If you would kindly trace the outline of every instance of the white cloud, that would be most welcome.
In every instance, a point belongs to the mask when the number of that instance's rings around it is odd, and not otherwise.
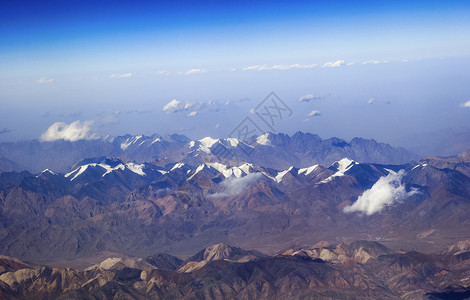
[[[382,62],[378,60],[368,60],[361,63],[364,64],[378,64]]]
[[[338,61],[331,62],[327,62],[322,65],[323,68],[330,67],[339,67],[345,64],[345,61],[343,60],[336,60]]]
[[[44,142],[50,142],[58,140],[63,140],[72,142],[84,139],[89,140],[99,138],[93,131],[92,127],[93,121],[80,121],[78,120],[68,124],[61,122],[57,122],[53,124],[41,135],[40,140]]]
[[[368,104],[372,104],[375,100],[374,98],[370,98],[368,101]]]
[[[220,184],[224,189],[224,191],[210,195],[208,196],[212,198],[219,197],[230,197],[239,194],[244,191],[247,187],[260,179],[263,175],[260,173],[249,173],[245,177],[237,178],[233,177],[226,179]]]
[[[163,70],[160,70],[155,72],[157,75],[167,75],[171,74],[167,71]]]
[[[305,95],[299,98],[299,101],[302,102],[310,102],[310,101],[322,99],[324,97],[316,96],[313,94],[308,94],[306,95]]]
[[[462,103],[461,102],[460,107],[470,107],[470,100],[464,103]]]
[[[49,79],[45,77],[40,78],[38,81],[37,79],[37,83],[50,83],[54,81],[54,79],[53,78],[49,78]]]
[[[271,66],[265,64],[263,65],[259,65],[249,66],[242,69],[243,71],[258,70],[256,71],[269,70],[282,70],[301,69],[308,69],[313,68],[318,65],[314,64],[303,65],[301,64],[279,65],[275,65]]]
[[[320,114],[321,116],[320,111],[316,110],[311,111],[308,115],[309,117],[316,116],[320,116]]]
[[[126,73],[120,74],[114,73],[116,74],[112,74],[111,73],[110,78],[128,78],[133,76],[133,74],[131,73]]]
[[[388,61],[384,60],[383,61],[377,60],[368,60],[361,63],[364,64],[377,64],[384,63],[388,63]]]
[[[268,65],[264,64],[266,65],[259,65],[249,66],[242,69],[244,71],[256,70],[258,71],[263,70],[267,70],[269,69]]]
[[[386,176],[381,177],[370,189],[365,191],[362,195],[358,197],[357,201],[351,205],[344,208],[344,213],[361,212],[367,215],[371,215],[380,211],[387,206],[391,206],[404,200],[408,197],[418,192],[415,190],[408,192],[406,191],[405,186],[400,182],[405,173],[403,169],[397,173],[391,173]]]
[[[204,69],[191,69],[189,70],[188,70],[182,73],[182,74],[187,75],[201,73],[203,73],[207,71]]]
[[[190,107],[190,104],[189,103],[185,103],[181,101],[174,99],[165,105],[164,106],[162,110],[167,113],[173,113],[186,110]]]
[[[304,65],[296,64],[293,64],[289,65],[275,65],[270,68],[273,69],[284,70],[295,69],[308,69],[313,68],[317,65],[315,64]]]
[[[185,102],[174,99],[162,107],[162,111],[166,112],[167,114],[181,112],[188,112],[187,116],[192,117],[190,116],[195,116],[200,111],[207,109],[211,111],[218,111],[224,108],[225,106],[224,104],[217,101],[212,100],[205,102]]]

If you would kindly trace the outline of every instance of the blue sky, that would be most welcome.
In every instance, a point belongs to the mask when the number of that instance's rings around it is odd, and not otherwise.
[[[317,133],[324,137],[336,136],[344,138],[361,136],[388,142],[404,135],[456,127],[469,128],[470,97],[470,3],[462,1],[386,1],[379,4],[372,1],[335,1],[327,3],[312,1],[205,1],[196,3],[188,1],[156,2],[134,1],[22,1],[1,1],[0,9],[0,142],[36,138],[55,122],[93,121],[93,129],[97,135],[144,134],[178,132],[197,139],[203,136],[226,136],[269,92],[275,91],[295,112],[276,127],[276,131],[292,133],[299,130]],[[162,110],[165,105],[175,99],[188,108],[172,112]],[[313,95],[312,101],[299,101],[305,95]]]

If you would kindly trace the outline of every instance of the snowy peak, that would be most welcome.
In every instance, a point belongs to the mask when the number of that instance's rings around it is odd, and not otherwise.
[[[318,163],[317,165],[314,165],[306,168],[302,168],[298,170],[298,174],[308,175],[314,171],[319,167]]]
[[[293,167],[292,166],[287,169],[283,171],[277,173],[276,177],[274,179],[277,183],[281,182],[284,176],[292,170],[293,170]]]
[[[328,168],[339,173],[341,173],[343,174],[353,166],[359,163],[356,162],[348,158],[344,158],[334,163]]]
[[[65,178],[70,178],[70,182],[76,179],[90,169],[95,175],[98,174],[103,177],[113,172],[118,170],[125,171],[127,170],[138,175],[143,176],[147,175],[144,171],[146,164],[139,164],[131,162],[125,164],[119,161],[106,159],[98,163],[94,162],[82,165],[78,167],[72,171],[64,175]],[[161,173],[163,171],[157,170]]]
[[[198,141],[200,144],[200,149],[204,151],[205,152],[210,153],[210,148],[215,144],[219,142],[219,139],[215,139],[210,137],[206,137]]]
[[[44,170],[39,174],[35,177],[37,177],[44,174],[45,175],[52,175],[56,176],[59,175],[55,172],[49,169],[46,169]]]
[[[255,171],[254,170],[253,165],[246,163],[240,166],[228,166],[217,162],[212,163],[205,163],[198,166],[194,172],[188,179],[188,180],[192,179],[195,175],[204,170],[208,170],[210,172],[214,174],[222,174],[226,179],[231,177],[240,178],[245,176]]]
[[[137,135],[139,136],[135,136],[127,138],[123,143],[121,143],[120,147],[122,150],[126,150],[129,146],[136,143],[144,136],[141,135]]]
[[[214,154],[218,156],[221,153],[226,153],[226,151],[230,151],[230,154],[236,154],[237,151],[243,151],[247,152],[247,149],[250,148],[252,149],[253,147],[244,142],[239,140],[235,138],[231,138],[217,139],[209,137],[204,138],[196,141],[190,141],[188,145],[191,150],[196,151],[200,151],[209,154]]]
[[[335,172],[334,174],[319,183],[325,183],[329,182],[334,179],[332,178],[344,176],[346,172],[352,168],[354,166],[360,164],[348,158],[344,158],[332,164],[328,169],[329,169]]]

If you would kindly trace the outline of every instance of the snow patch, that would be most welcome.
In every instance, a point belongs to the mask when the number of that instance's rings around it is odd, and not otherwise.
[[[152,141],[151,145],[157,142],[161,142],[162,140],[161,139],[157,137],[154,141]]]
[[[232,147],[237,147],[239,143],[238,139],[234,138],[227,138],[226,140],[229,142]]]
[[[291,166],[289,169],[279,172],[275,178],[274,178],[277,183],[278,181],[278,183],[282,181],[282,179],[287,173],[291,171],[293,167]]]
[[[85,171],[88,167],[90,165],[83,165],[85,166],[81,166],[77,169],[69,173],[65,174],[65,176],[66,178],[70,176],[75,173],[75,176],[69,180],[72,181]]]
[[[299,174],[306,173],[303,175],[308,175],[313,172],[313,171],[317,169],[318,165],[314,165],[312,166],[311,166],[307,168],[303,168],[298,170],[298,174],[301,175]]]
[[[144,176],[146,175],[146,173],[142,171],[145,165],[143,164],[127,163],[126,166],[129,170],[139,175]]]
[[[344,176],[347,171],[355,165],[359,164],[358,163],[354,161],[347,158],[344,158],[339,161],[335,162],[332,166],[336,164],[338,164],[338,168],[337,172],[332,175],[324,180],[323,180],[319,183],[325,183],[329,182],[334,179],[332,178]]]
[[[120,147],[122,150],[126,150],[129,146],[135,143],[141,138],[142,138],[142,135],[138,135],[140,136],[137,136],[126,139],[126,141],[120,145]]]
[[[205,152],[210,154],[211,153],[210,149],[215,143],[219,142],[219,139],[214,139],[210,137],[206,137],[200,140],[199,141],[201,145],[200,149]]]
[[[195,175],[204,169],[206,165],[204,164],[200,165],[199,165],[195,171],[194,174],[189,177],[188,180],[192,179]]]
[[[186,164],[182,163],[178,163],[174,165],[170,170],[170,171],[174,171],[176,169],[181,168]]]

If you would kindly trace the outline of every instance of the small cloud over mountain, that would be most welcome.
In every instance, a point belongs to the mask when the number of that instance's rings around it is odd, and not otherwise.
[[[364,213],[367,215],[371,215],[379,212],[387,206],[391,206],[401,202],[418,191],[414,190],[407,192],[404,185],[402,184],[401,180],[405,173],[403,169],[396,173],[391,173],[386,176],[381,177],[370,189],[365,191],[357,200],[356,202],[351,205],[344,208],[344,213],[359,212]]]
[[[92,127],[93,121],[80,121],[78,120],[68,124],[61,122],[57,122],[53,124],[41,135],[40,140],[43,142],[50,142],[58,140],[62,140],[74,142],[80,140],[89,140],[99,138],[94,132]]]
[[[217,193],[210,195],[211,198],[220,197],[229,197],[234,196],[239,194],[248,188],[248,186],[254,183],[260,179],[263,175],[260,173],[250,173],[244,177],[238,178],[232,177],[224,180],[220,185],[224,188],[224,192]]]

